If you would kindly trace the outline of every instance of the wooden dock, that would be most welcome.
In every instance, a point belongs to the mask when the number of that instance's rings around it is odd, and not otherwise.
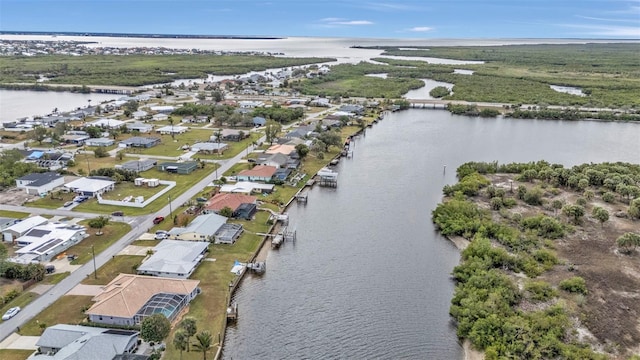
[[[304,193],[300,193],[295,196],[295,198],[298,203],[304,203],[306,204],[308,200],[308,193],[306,192]]]
[[[238,307],[237,303],[233,302],[233,303],[229,305],[226,312],[227,312],[227,321],[229,322],[233,322],[237,321],[238,315]]]

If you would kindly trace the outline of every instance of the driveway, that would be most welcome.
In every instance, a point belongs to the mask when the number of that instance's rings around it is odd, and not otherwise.
[[[78,284],[67,293],[66,295],[70,295],[91,296],[95,296],[99,294],[102,290],[103,286],[101,285],[92,285]]]
[[[148,251],[153,249],[153,247],[144,246],[128,245],[121,251],[116,255],[133,255],[146,256]]]
[[[13,333],[0,343],[0,349],[6,349],[29,350],[37,350],[36,342],[40,339],[40,336],[22,336],[16,333]]]

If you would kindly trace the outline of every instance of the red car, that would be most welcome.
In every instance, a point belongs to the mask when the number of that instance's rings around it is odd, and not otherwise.
[[[158,216],[154,218],[153,223],[157,225],[158,224],[162,222],[163,220],[164,222],[164,217],[162,216]]]

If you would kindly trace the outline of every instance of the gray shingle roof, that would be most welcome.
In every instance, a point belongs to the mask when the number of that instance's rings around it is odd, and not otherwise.
[[[22,180],[33,181],[27,186],[32,186],[36,187],[44,185],[62,177],[62,176],[55,172],[47,172],[43,173],[34,173],[21,177],[16,180]]]

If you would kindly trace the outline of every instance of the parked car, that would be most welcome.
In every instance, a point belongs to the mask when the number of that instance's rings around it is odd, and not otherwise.
[[[45,266],[46,273],[49,274],[54,273],[55,271],[55,266],[51,264],[49,264]]]
[[[69,201],[65,202],[63,206],[66,207],[68,207],[74,204],[74,202],[72,201]]]
[[[113,211],[111,215],[113,216],[117,216],[121,217],[125,215],[124,214],[122,211],[115,211],[114,213]]]
[[[163,230],[160,230],[155,233],[155,239],[158,240],[163,240],[168,238],[169,234],[168,232]]]
[[[89,199],[88,198],[87,196],[76,196],[73,201],[79,203],[83,202]]]
[[[154,218],[153,223],[157,225],[158,224],[162,222],[163,220],[164,222],[164,217],[162,216],[158,216]]]
[[[77,257],[77,255],[75,254],[68,254],[67,257],[68,260],[71,261],[75,260]]]
[[[21,309],[20,307],[12,307],[2,316],[2,320],[6,320],[5,321],[10,319],[19,313]]]

